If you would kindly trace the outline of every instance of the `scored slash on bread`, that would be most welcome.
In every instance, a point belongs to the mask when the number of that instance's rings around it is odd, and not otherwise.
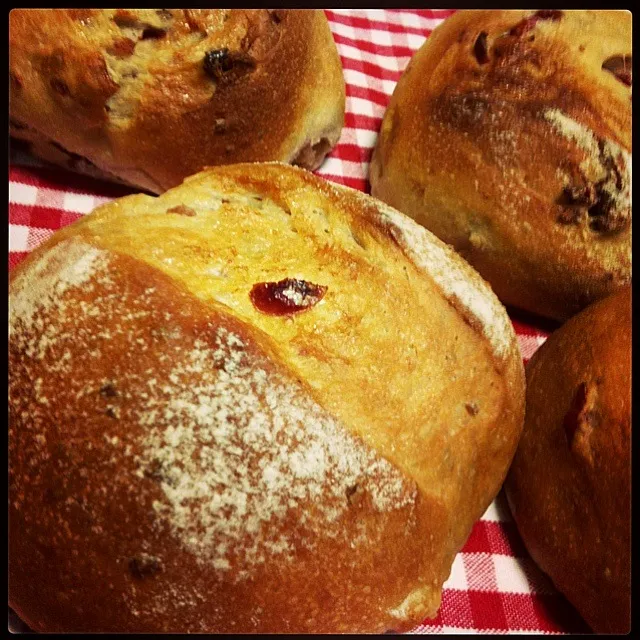
[[[29,624],[41,630],[238,631],[377,631],[406,629],[437,612],[442,584],[471,529],[499,490],[519,437],[523,416],[523,370],[516,339],[503,307],[480,277],[441,242],[400,214],[369,197],[287,165],[272,163],[220,167],[201,172],[157,198],[138,194],[111,202],[57,233],[13,271],[10,289],[12,544],[11,604]],[[277,315],[251,297],[256,286],[281,299]],[[33,598],[34,584],[50,585],[56,574],[56,587]]]

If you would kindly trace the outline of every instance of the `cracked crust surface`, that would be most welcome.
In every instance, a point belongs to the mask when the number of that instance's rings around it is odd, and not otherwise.
[[[454,248],[488,280],[502,302],[561,321],[631,281],[631,16],[625,11],[461,11],[445,21],[414,56],[399,82],[385,114],[370,170],[371,193],[417,220]]]
[[[442,584],[471,529],[500,488],[517,443],[523,419],[523,370],[515,336],[502,306],[476,273],[432,235],[375,200],[282,163],[219,167],[202,172],[157,198],[138,194],[114,201],[62,230],[18,266],[11,278],[11,485],[11,605],[36,629],[221,631],[376,632],[407,629],[437,612]],[[256,287],[279,293],[278,305],[256,304]],[[38,593],[56,575],[60,588]]]
[[[33,142],[32,153],[74,170],[96,172],[158,194],[206,166],[246,161],[280,160],[315,169],[339,138],[344,116],[345,89],[339,57],[324,12],[315,10],[32,10],[16,9],[10,13],[10,88],[11,136]]]
[[[505,485],[507,497],[518,528],[531,555],[597,633],[628,633],[630,628],[631,496],[631,290],[627,287],[578,314],[550,336],[527,365],[527,394],[525,428]]]

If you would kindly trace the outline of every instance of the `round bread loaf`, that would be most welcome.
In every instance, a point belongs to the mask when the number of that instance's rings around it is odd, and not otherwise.
[[[533,558],[574,605],[597,633],[627,633],[630,629],[630,598],[631,382],[631,319],[630,288],[626,288],[587,308],[550,336],[528,364],[525,429],[505,485],[508,500],[520,533]]]
[[[362,193],[331,184],[288,165],[273,163],[220,167],[197,174],[161,196],[134,195],[114,201],[56,234],[10,274],[10,605],[38,631],[235,632],[377,632],[406,629],[437,613],[443,582],[474,524],[500,489],[515,450],[524,418],[524,371],[512,324],[491,289],[462,259],[413,221]]]
[[[29,143],[33,153],[49,161],[95,176],[118,180],[157,194],[181,183],[183,179],[209,165],[278,160],[316,169],[339,138],[344,119],[345,89],[340,60],[324,13],[320,10],[162,9],[127,10],[121,9],[28,10],[18,8],[10,13],[10,134]]]
[[[458,12],[438,27],[411,60],[397,86],[384,117],[370,171],[372,194],[416,219],[463,255],[487,280],[503,303],[562,321],[629,282],[631,275],[631,215],[630,192],[631,148],[631,13],[624,11],[459,11]]]

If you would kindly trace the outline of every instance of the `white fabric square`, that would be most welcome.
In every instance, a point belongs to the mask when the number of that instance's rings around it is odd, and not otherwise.
[[[22,252],[27,251],[27,245],[29,233],[29,226],[9,224],[9,252]]]
[[[9,185],[9,202],[14,204],[31,205],[35,204],[38,192],[37,187],[20,183],[10,182]]]
[[[88,213],[95,208],[95,198],[89,195],[66,192],[64,196],[63,207],[66,211],[70,211],[80,213]]]
[[[525,572],[516,558],[504,555],[492,555],[494,566],[497,586],[500,592],[511,593],[520,593],[527,594],[531,593],[531,588]]]

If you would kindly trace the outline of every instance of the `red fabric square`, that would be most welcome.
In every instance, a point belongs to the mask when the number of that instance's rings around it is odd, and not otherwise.
[[[468,591],[470,605],[473,619],[473,628],[480,630],[486,630],[501,631],[509,629],[504,611],[502,601],[504,594],[488,591]]]
[[[445,626],[452,626],[470,629],[474,628],[474,621],[470,599],[470,594],[468,591],[452,590],[447,589],[443,591],[441,607],[438,616],[441,624]],[[434,622],[428,619],[426,623],[432,624]]]

